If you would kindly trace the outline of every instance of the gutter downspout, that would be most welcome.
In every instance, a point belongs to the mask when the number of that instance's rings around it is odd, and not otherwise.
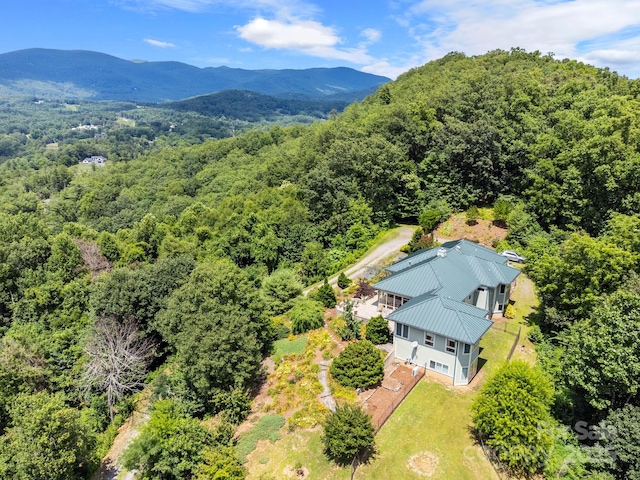
[[[454,357],[454,364],[453,381],[453,385],[456,386],[456,369],[458,361],[458,352],[459,354],[458,344],[460,343],[457,339],[456,341],[456,354]]]

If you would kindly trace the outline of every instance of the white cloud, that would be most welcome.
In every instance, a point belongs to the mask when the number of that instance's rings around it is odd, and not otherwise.
[[[383,59],[367,65],[360,69],[364,72],[388,77],[394,79],[401,74],[407,71],[411,68],[416,66],[417,62],[408,64],[407,65],[397,66],[391,65],[387,60]]]
[[[237,28],[241,38],[267,48],[283,48],[304,50],[330,47],[341,42],[332,29],[314,21],[307,21],[285,22],[278,20],[267,20],[263,18],[256,18],[246,25]]]
[[[587,55],[586,53],[584,61],[588,63],[609,64],[618,65],[637,64],[640,60],[640,53],[636,50],[610,49],[591,50]]]
[[[367,28],[363,30],[362,29],[361,36],[362,36],[370,43],[374,43],[380,40],[382,33],[378,30],[371,28]]]
[[[277,12],[282,16],[297,14],[311,15],[317,12],[318,8],[314,5],[309,3],[304,0],[112,0],[113,2],[126,7],[152,11],[172,9],[195,13],[207,11],[214,7],[237,9],[246,9],[256,11],[264,10],[271,12]]]
[[[171,43],[148,38],[144,38],[143,41],[149,44],[157,47],[166,48],[175,47],[175,44]]]
[[[309,55],[324,58],[337,59],[359,64],[364,64],[371,61],[371,57],[361,48],[336,48],[342,41],[336,34],[333,28],[325,26],[315,21],[295,19],[283,20],[269,20],[262,18],[256,18],[246,25],[235,27],[242,39],[269,49],[280,49],[293,50]]]
[[[558,58],[566,57],[590,60],[601,66],[610,63],[627,63],[637,61],[638,57],[632,48],[624,47],[620,32],[640,24],[640,0],[575,0],[559,2],[542,2],[531,0],[449,0],[445,2],[437,0],[424,0],[411,7],[399,23],[407,25],[414,38],[423,45],[425,61],[437,58],[451,51],[461,51],[469,55],[482,54],[498,48],[507,50],[513,47],[521,47],[529,51],[538,50],[543,53],[554,52]]]

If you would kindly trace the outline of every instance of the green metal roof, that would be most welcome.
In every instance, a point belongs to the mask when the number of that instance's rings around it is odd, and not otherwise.
[[[498,263],[506,264],[507,259],[494,251],[477,243],[465,239],[456,240],[454,241],[446,242],[441,246],[447,249],[458,248],[462,253]]]
[[[393,274],[372,286],[376,289],[411,298],[427,293],[439,288],[444,296],[461,301],[479,287],[484,286],[494,288],[501,284],[510,284],[519,275],[520,271],[507,265],[505,258],[486,248],[465,240],[461,240],[454,242],[449,242],[440,247],[419,251],[388,268]]]
[[[397,272],[405,269],[419,264],[436,256],[437,254],[437,249],[424,249],[414,252],[403,259],[386,268],[387,271],[393,272]]]
[[[454,339],[473,344],[477,342],[493,323],[487,317],[489,311],[464,303],[465,299],[480,286],[496,288],[500,284],[510,284],[520,274],[518,270],[507,265],[507,259],[487,248],[466,240],[446,242],[440,247],[415,252],[387,269],[393,274],[372,286],[380,290],[412,299],[386,317],[389,319]]]
[[[448,250],[455,249],[465,254],[476,258],[490,261],[495,263],[506,264],[507,259],[490,249],[476,243],[463,239],[446,242],[440,247]],[[437,255],[438,248],[432,248],[430,249],[424,249],[414,252],[403,259],[388,267],[387,270],[391,272],[397,272],[429,260]]]
[[[442,287],[439,277],[433,270],[431,263],[421,263],[412,268],[409,268],[394,274],[373,285],[375,289],[381,290],[411,298],[416,297],[428,292]]]
[[[476,344],[491,326],[493,322],[485,317],[486,311],[471,305],[442,297],[438,295],[426,294],[411,300],[401,307],[387,316],[388,319],[426,331],[432,332],[449,338],[471,344]]]

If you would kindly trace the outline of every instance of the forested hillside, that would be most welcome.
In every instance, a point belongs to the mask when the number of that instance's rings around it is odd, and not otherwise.
[[[281,98],[259,94],[254,92],[237,90],[228,90],[223,92],[162,104],[163,108],[181,111],[190,111],[209,116],[217,117],[224,116],[228,118],[236,118],[240,120],[255,122],[283,115],[305,115],[320,118],[326,117],[331,111],[340,112],[349,104],[345,101],[311,100]]]
[[[61,50],[33,48],[0,54],[0,95],[33,95],[45,98],[155,102],[175,101],[193,96],[234,89],[247,90],[269,95],[299,95],[317,99],[331,94],[356,93],[388,82],[388,78],[343,67],[293,70],[247,70],[222,66],[202,68],[178,62],[159,62],[129,61],[98,52],[79,50]]]
[[[206,478],[223,465],[237,466],[230,440],[259,379],[260,361],[284,326],[269,319],[294,305],[303,287],[340,270],[382,230],[400,221],[416,222],[426,212],[445,213],[492,205],[510,232],[504,245],[520,249],[528,257],[527,271],[536,282],[542,302],[533,331],[544,373],[554,384],[552,425],[574,427],[578,421],[594,430],[599,421],[621,426],[640,418],[640,288],[636,273],[640,266],[640,84],[607,70],[515,49],[471,58],[457,52],[408,72],[326,122],[251,131],[233,138],[152,149],[135,158],[117,157],[105,167],[81,172],[58,155],[42,156],[36,167],[8,159],[0,165],[0,319],[2,326],[0,356],[0,478],[84,478],[96,465],[131,406],[131,393],[148,384],[155,410],[150,430],[130,456],[131,467],[141,458],[151,478]],[[615,438],[618,457],[606,456],[611,440],[591,435],[582,451],[574,434],[556,438],[553,448],[544,443],[546,463],[535,468],[551,478],[638,478],[640,433],[634,426]],[[99,365],[100,350],[111,341],[107,333],[116,333],[125,357],[135,352],[140,361],[116,385],[102,380],[114,365]],[[569,465],[555,467],[551,459],[570,451],[588,452]],[[193,419],[216,414],[215,434]],[[165,431],[178,432],[180,443],[161,438]],[[63,445],[33,439],[65,438]]]

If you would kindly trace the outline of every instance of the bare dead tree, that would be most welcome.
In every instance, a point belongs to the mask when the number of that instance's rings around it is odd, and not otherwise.
[[[113,317],[100,317],[96,322],[85,348],[85,352],[89,359],[83,375],[83,385],[88,390],[95,389],[106,393],[111,421],[113,421],[115,403],[126,394],[135,392],[143,388],[148,366],[155,349],[155,344],[152,340],[141,335],[135,320],[129,318],[121,322]]]
[[[93,273],[91,274],[95,277],[100,273],[106,271],[110,271],[113,265],[102,254],[98,245],[93,242],[88,242],[81,239],[73,239],[74,243],[79,246],[84,265]]]

